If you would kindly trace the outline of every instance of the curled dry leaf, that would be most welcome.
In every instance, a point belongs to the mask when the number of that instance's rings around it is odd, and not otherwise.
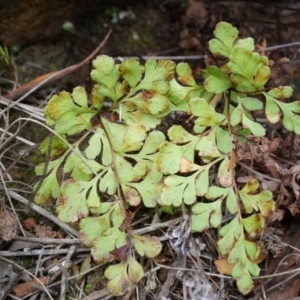
[[[37,237],[40,238],[64,238],[63,234],[59,231],[54,231],[51,227],[51,226],[37,224],[33,218],[27,218],[23,223],[24,228],[25,228],[30,231],[34,231]]]
[[[24,228],[30,231],[33,231],[36,225],[37,225],[34,219],[35,218],[27,218],[23,223]]]
[[[291,185],[292,188],[297,200],[299,201],[300,199],[300,174],[298,173],[299,174],[295,173],[297,174],[293,174]]]
[[[271,190],[269,191],[274,192],[278,190],[280,185],[281,185],[281,183],[277,181],[269,180],[271,181],[267,180],[262,180],[261,182],[261,186],[263,190]]]
[[[5,241],[9,241],[15,238],[17,234],[17,220],[14,214],[4,209],[0,211],[0,238],[4,240]]]
[[[257,50],[258,51],[263,55],[265,55],[265,50],[267,46],[267,44],[266,39],[263,38],[261,39],[257,42],[255,46]]]
[[[188,299],[200,299],[213,300],[217,299],[215,295],[211,284],[206,276],[204,272],[198,271],[200,272],[190,272],[187,274],[186,285],[188,288],[190,298]]]
[[[128,251],[130,246],[128,243],[124,245],[111,251],[110,250],[110,254],[114,255],[114,256],[118,261],[123,262],[127,260],[128,256]]]
[[[296,203],[291,204],[293,205],[288,206],[288,208],[292,216],[294,216],[300,212],[299,208]]]
[[[234,266],[233,264],[229,264],[226,257],[223,257],[223,258],[215,260],[214,262],[216,266],[219,273],[222,274],[231,275],[232,271],[232,270]]]
[[[81,271],[77,270],[79,271],[75,274],[77,275],[75,279],[76,283],[80,283],[85,275],[85,272],[91,269],[91,257],[89,256],[85,258],[81,265],[80,270]],[[75,264],[72,264],[72,268],[73,266],[77,267],[76,266]],[[75,270],[77,269],[75,268],[74,268]],[[82,275],[79,275],[80,274]]]
[[[41,281],[43,285],[48,285],[50,282],[50,277],[48,276],[44,276],[42,277],[38,277],[39,281],[36,280],[36,279],[28,281],[24,283],[17,285],[13,290],[13,292],[17,297],[22,298],[39,289],[40,289],[41,285],[40,283]]]
[[[188,252],[192,253],[195,257],[200,255],[200,251],[204,250],[206,246],[205,244],[201,243],[199,239],[195,238],[193,239],[190,234],[191,232],[191,223],[190,218],[188,215],[184,214],[183,216],[183,220],[179,225],[169,228],[166,234],[166,235],[169,239],[171,245],[176,252],[185,254]]]
[[[277,209],[276,209],[274,213],[273,213],[269,219],[269,222],[272,223],[276,221],[276,220],[281,221],[283,218],[285,214],[285,210]]]
[[[155,290],[157,286],[156,279],[156,274],[155,272],[151,272],[147,278],[146,284],[145,286],[145,290],[148,292],[152,290]]]
[[[281,138],[274,138],[274,139],[270,141],[269,148],[270,152],[274,152],[277,148],[279,145],[281,141]]]
[[[57,232],[53,231],[51,227],[46,225],[36,225],[35,230],[36,236],[39,238],[56,238],[57,236]]]
[[[292,197],[292,195],[283,184],[282,184],[279,189],[276,201],[277,207],[286,206],[292,203],[293,200],[294,202],[294,197]]]
[[[228,165],[229,169],[234,169],[236,167],[237,157],[236,153],[233,151],[231,153],[230,160]]]
[[[270,151],[270,143],[271,143],[267,138],[263,137],[252,137],[245,143],[237,143],[237,154],[238,160],[254,160],[257,162],[265,162],[268,160]]]
[[[188,240],[190,236],[191,229],[190,218],[187,214],[183,215],[183,220],[180,225],[178,225],[174,227],[169,228],[166,234],[170,241],[171,245],[174,249],[177,252],[185,254],[187,252],[187,248]]]

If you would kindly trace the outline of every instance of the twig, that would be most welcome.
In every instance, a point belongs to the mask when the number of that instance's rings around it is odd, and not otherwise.
[[[257,280],[262,279],[267,279],[276,277],[286,275],[293,273],[300,273],[300,268],[296,268],[296,269],[286,271],[279,273],[268,275],[261,276],[255,277],[253,277],[251,278]]]
[[[106,288],[104,289],[103,289],[99,291],[94,292],[91,294],[83,298],[82,300],[93,300],[104,299],[108,299],[103,297],[105,297],[110,295],[111,294],[109,290]]]
[[[3,133],[5,132],[5,134],[10,136],[10,137],[14,138],[19,141],[23,143],[28,145],[29,146],[35,146],[36,144],[24,138],[20,137],[19,136],[12,133],[1,128],[0,127],[0,132],[4,132]]]
[[[60,298],[61,300],[65,300],[67,284],[68,282],[68,278],[65,274],[65,272],[63,272],[62,275],[62,281],[61,285]],[[74,245],[72,245],[69,250],[65,260],[65,266],[64,264],[63,268],[68,269],[70,266],[70,261],[71,257],[74,253],[76,249],[76,246]]]
[[[33,275],[37,276],[38,275],[38,271],[39,271],[41,264],[42,266],[42,261],[44,248],[42,248],[40,252],[40,255],[38,257],[35,268],[35,274]],[[24,247],[23,250],[24,251],[25,251]]]
[[[295,46],[299,46],[300,44],[300,42],[294,42],[290,43],[278,45],[267,47],[264,49],[268,51],[275,50],[285,48],[293,47]]]
[[[84,65],[98,53],[105,45],[111,33],[111,30],[109,30],[104,39],[91,54],[79,63],[66,68],[62,70],[53,72],[51,73],[45,74],[35,79],[15,90],[11,93],[4,96],[6,98],[10,98],[15,101],[9,106],[12,107],[17,103],[18,103],[42,86],[47,83],[50,83],[63,77],[68,74],[73,72]],[[20,98],[17,100],[15,99]]]
[[[15,240],[19,240],[29,242],[44,244],[60,244],[58,245],[66,244],[71,245],[80,243],[79,239],[58,239],[44,238],[26,237],[21,236],[17,236],[15,239]]]
[[[16,212],[10,196],[8,192],[8,188],[6,187],[5,182],[3,175],[3,174],[0,170],[0,179],[2,183],[1,185],[0,183],[0,187],[3,186],[3,190],[6,192],[6,196],[9,202],[14,215],[16,219],[19,226],[20,230],[25,237],[25,234],[21,223]]]
[[[280,180],[276,178],[274,178],[264,174],[262,174],[256,171],[250,167],[249,167],[246,165],[240,162],[236,162],[240,165],[249,171],[253,173],[258,176],[259,180],[261,178],[269,179],[269,180],[277,182],[282,183],[282,180]]]
[[[184,268],[172,267],[156,263],[157,262],[154,262],[156,265],[162,268],[173,270],[188,272],[199,272],[199,270],[198,269]],[[232,277],[220,274],[211,273],[209,272],[205,272],[206,275],[211,276],[217,277],[221,278],[232,279]],[[260,279],[257,277],[253,279]]]
[[[44,256],[45,255],[58,255],[67,253],[71,250],[67,248],[68,249],[59,249],[45,250],[37,249],[26,251],[0,251],[0,256],[7,257],[35,256],[41,255],[40,254],[42,250]],[[88,248],[78,248],[76,251],[76,253],[88,252],[91,250]]]
[[[174,219],[166,222],[154,224],[147,227],[135,230],[132,231],[136,234],[144,234],[149,232],[154,231],[161,228],[168,227],[174,225],[179,222],[183,218],[181,217]]]
[[[205,55],[198,55],[178,56],[151,56],[143,55],[141,56],[129,56],[123,57],[119,56],[114,58],[116,60],[123,61],[129,58],[139,59],[146,60],[150,59],[163,60],[167,59],[174,60],[200,60],[205,59],[209,56]],[[270,51],[279,49],[292,47],[299,46],[300,42],[292,42],[294,43],[289,43],[280,45],[276,45],[264,48],[266,49],[264,50]]]
[[[266,292],[269,292],[274,289],[280,286],[284,286],[282,285],[286,284],[292,279],[297,276],[298,276],[298,274],[300,273],[296,272],[294,273],[290,276],[286,278],[282,281],[278,282],[277,284],[273,285],[268,289],[267,288]]]
[[[167,298],[170,292],[170,289],[171,287],[174,283],[176,279],[176,275],[177,273],[176,267],[185,266],[186,261],[186,257],[185,255],[181,253],[177,253],[177,254],[171,266],[170,265],[170,270],[168,273],[167,278],[163,285],[162,286],[159,294],[158,295],[158,299],[162,299]]]
[[[42,121],[45,121],[44,114],[44,110],[33,106],[21,103],[16,103],[18,104],[14,105],[14,109],[16,109],[28,114],[33,117]],[[8,106],[9,104],[6,98],[0,96],[0,104],[2,104]],[[2,115],[2,112],[1,113]]]
[[[11,264],[13,265],[24,272],[28,274],[33,278],[40,284],[42,288],[46,293],[48,295],[49,299],[54,300],[49,292],[43,283],[35,276],[27,270],[13,261],[8,259],[4,257],[1,257],[1,253],[0,255],[0,259],[6,261],[6,262]]]
[[[144,55],[140,56],[128,56],[120,57],[122,56],[114,57],[115,60],[123,61],[130,58],[136,59],[149,60],[147,59],[163,60],[167,59],[174,60],[196,60],[203,59],[207,58],[207,55],[198,55],[180,56],[151,56]]]

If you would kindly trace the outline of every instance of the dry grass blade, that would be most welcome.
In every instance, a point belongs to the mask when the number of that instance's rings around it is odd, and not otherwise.
[[[3,97],[14,100],[18,99],[17,102],[19,102],[22,98],[26,97],[34,91],[43,86],[44,84],[53,82],[73,72],[84,65],[94,57],[105,45],[111,33],[111,30],[109,30],[105,37],[93,52],[81,62],[75,65],[66,68],[62,70],[49,73],[41,76],[20,87]],[[22,97],[19,99],[17,98]]]

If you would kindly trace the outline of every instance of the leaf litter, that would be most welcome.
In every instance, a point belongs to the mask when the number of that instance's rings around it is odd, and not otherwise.
[[[245,148],[238,150],[238,157],[237,161],[246,162],[248,167],[250,163],[250,170],[246,171],[241,167],[238,172],[240,177],[240,183],[248,176],[252,177],[251,180],[255,178],[259,179],[264,189],[270,189],[274,193],[278,192],[277,201],[280,205],[277,209],[276,213],[282,218],[287,214],[285,210],[287,207],[293,216],[297,213],[297,203],[299,192],[297,162],[295,163],[295,167],[290,168],[290,164],[283,161],[277,158],[276,154],[281,152],[280,157],[288,157],[288,154],[279,142],[278,149],[272,145],[273,139],[268,140],[268,139],[261,138],[261,140],[252,141],[250,146],[246,144]],[[186,285],[189,289],[189,294],[192,295],[193,299],[201,299],[199,295],[197,294],[199,289],[203,291],[203,280],[194,275],[190,277],[189,273],[186,280]],[[263,202],[268,202],[268,195],[261,195],[255,190],[250,189],[250,193],[246,193],[248,188],[244,187],[244,192],[242,192],[241,198],[253,197],[260,195],[255,202],[257,206],[266,204]],[[267,116],[270,122],[276,120],[280,114],[285,112],[285,105],[279,107],[274,100],[266,100],[268,101],[272,101],[274,108],[271,114]],[[186,245],[190,245],[187,242],[189,234],[188,235],[189,230],[180,230],[176,227],[177,231],[181,232],[179,238],[184,240],[178,242],[181,246],[181,250],[188,249]],[[193,171],[193,164],[183,156],[179,166],[179,170],[187,172],[191,170]],[[138,107],[142,110],[148,110],[151,112],[158,112],[163,108],[154,106],[156,99],[151,95],[150,99],[154,100],[149,107]],[[285,125],[290,129],[296,128],[297,123],[291,121],[293,114],[292,117],[286,117]],[[229,196],[227,196],[226,202],[230,202],[227,205],[227,209],[232,212],[236,210],[236,209],[231,203],[235,201],[231,201]],[[172,239],[178,237],[176,230],[174,231],[168,230],[172,233],[167,235],[171,244],[177,241],[173,242]],[[246,119],[242,120],[250,129],[256,132],[262,129],[253,128],[253,124]],[[74,124],[75,128],[82,129],[79,127],[88,125],[83,118],[79,123]],[[227,181],[222,182],[223,176],[220,174],[221,181],[221,185],[225,190],[231,185],[225,182]],[[142,275],[133,274],[128,269],[128,276],[135,280]],[[49,236],[47,236],[48,229],[45,230],[46,233],[44,237],[49,238],[56,237],[51,234],[51,228],[49,228]],[[276,181],[271,179],[280,179],[284,177],[284,184],[280,184]],[[247,220],[243,222],[248,226],[252,226],[251,220]],[[212,119],[220,121],[217,115],[212,115]],[[212,212],[206,222],[212,222]],[[132,86],[136,85],[135,80],[130,81]],[[133,99],[131,103],[137,103],[138,99]],[[201,249],[205,253],[202,255],[212,255],[205,252],[205,249]],[[213,123],[202,123],[202,125],[212,125]],[[248,210],[255,210],[255,207],[249,207]],[[227,270],[227,273],[231,275],[232,271]],[[250,74],[241,74],[247,77]],[[213,213],[219,208],[214,208]],[[227,164],[227,168],[223,168],[228,170],[228,161]],[[255,254],[255,245],[253,245],[254,251]],[[235,70],[233,65],[231,70]],[[198,117],[207,117],[199,115]],[[224,87],[220,87],[221,91]],[[127,186],[125,182],[123,186]],[[250,194],[254,192],[254,196]],[[246,199],[244,204],[248,202]],[[148,207],[152,207],[150,203]],[[241,247],[240,245],[236,245],[237,247]],[[111,275],[109,277],[116,278]],[[210,283],[208,287],[212,287]],[[266,209],[269,211],[270,207]],[[246,70],[249,72],[252,70]],[[121,247],[116,249],[122,249]],[[250,252],[248,255],[252,255]],[[214,217],[214,219],[219,219]],[[38,236],[36,232],[34,233]],[[249,268],[250,271],[251,266]]]

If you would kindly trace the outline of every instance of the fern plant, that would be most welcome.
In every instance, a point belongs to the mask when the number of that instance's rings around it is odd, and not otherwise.
[[[65,91],[52,97],[46,108],[45,115],[48,125],[54,127],[56,135],[45,140],[40,148],[42,153],[50,153],[51,159],[49,163],[39,165],[36,169],[36,175],[46,174],[42,184],[37,184],[35,201],[42,205],[52,198],[57,198],[57,214],[61,221],[71,223],[79,221],[81,243],[91,248],[91,254],[96,262],[105,263],[119,259],[118,263],[109,265],[105,272],[110,290],[114,295],[122,295],[143,277],[143,268],[138,261],[138,255],[153,258],[160,253],[162,246],[158,238],[153,236],[141,236],[133,233],[131,225],[133,207],[142,206],[147,208],[187,206],[191,213],[191,227],[194,232],[201,232],[209,228],[216,228],[218,232],[217,251],[230,267],[231,276],[236,280],[239,291],[245,295],[253,289],[253,276],[258,276],[260,272],[258,264],[262,251],[256,239],[265,227],[265,220],[274,211],[275,205],[272,194],[269,190],[262,190],[258,179],[252,179],[243,186],[236,181],[237,146],[251,136],[261,137],[265,136],[265,128],[253,119],[253,111],[264,111],[271,125],[282,120],[286,129],[300,133],[300,102],[284,103],[279,99],[291,97],[292,89],[288,87],[264,88],[270,76],[269,59],[255,51],[253,38],[238,39],[238,29],[223,21],[215,27],[214,37],[209,43],[210,52],[227,60],[221,67],[209,66],[203,71],[204,85],[199,85],[193,77],[190,67],[185,63],[176,64],[169,60],[156,61],[150,58],[144,65],[134,59],[129,59],[119,64],[106,55],[100,55],[93,62],[94,69],[90,77],[96,82],[89,98],[83,87],[76,87],[71,94]],[[164,118],[174,112],[185,115],[194,128],[188,132],[182,125],[174,124],[165,132],[159,129]],[[216,179],[212,178],[212,170],[216,170]],[[223,221],[225,215],[230,217]]]

